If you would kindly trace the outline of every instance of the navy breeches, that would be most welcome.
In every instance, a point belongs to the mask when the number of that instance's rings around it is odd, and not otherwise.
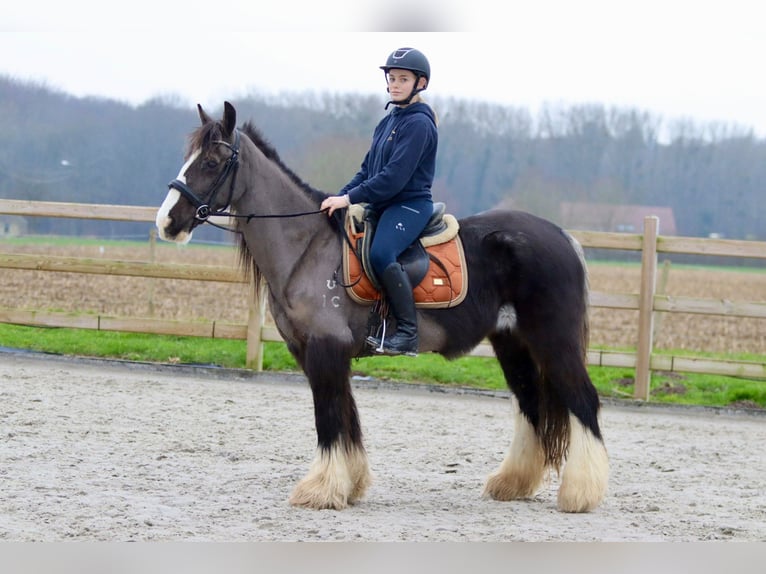
[[[429,199],[422,199],[389,206],[380,215],[375,234],[370,250],[370,260],[374,270],[379,278],[390,264],[396,261],[398,256],[416,240],[427,224],[433,212],[433,202]]]

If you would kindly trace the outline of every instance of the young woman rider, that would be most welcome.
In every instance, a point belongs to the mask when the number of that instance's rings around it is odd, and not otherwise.
[[[394,109],[379,122],[374,131],[371,145],[358,172],[337,195],[326,198],[320,207],[331,215],[337,209],[346,207],[350,204],[364,203],[378,215],[378,224],[370,250],[370,259],[374,272],[381,282],[396,322],[396,331],[382,340],[370,336],[367,343],[380,353],[416,355],[418,349],[417,318],[412,286],[397,257],[416,240],[431,216],[433,204],[431,193],[438,139],[436,117],[431,107],[422,101],[420,93],[427,88],[430,78],[430,65],[424,53],[412,48],[400,48],[391,53],[383,66],[390,100],[385,109],[393,103]]]

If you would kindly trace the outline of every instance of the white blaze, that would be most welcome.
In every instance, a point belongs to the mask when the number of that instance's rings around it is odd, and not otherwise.
[[[183,232],[172,238],[167,236],[165,230],[171,224],[170,212],[182,195],[178,190],[171,188],[159,209],[156,218],[156,225],[161,239],[181,243],[186,243],[191,240],[192,234],[188,232]],[[191,154],[189,158],[181,168],[176,179],[186,184],[185,173],[201,152],[198,150]]]

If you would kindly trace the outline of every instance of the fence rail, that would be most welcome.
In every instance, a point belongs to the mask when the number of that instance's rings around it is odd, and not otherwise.
[[[653,354],[653,337],[656,312],[681,313],[766,318],[766,303],[667,296],[656,292],[657,253],[671,253],[766,259],[766,242],[658,236],[658,218],[652,216],[645,218],[643,234],[630,234],[572,230],[571,234],[586,248],[639,251],[642,259],[638,294],[591,292],[590,306],[638,311],[638,337],[636,353],[588,349],[588,362],[592,365],[632,368],[636,370],[635,397],[648,400],[651,371],[661,370],[739,376],[750,378],[766,378],[766,363],[718,360]],[[277,330],[266,324],[265,296],[256,293],[249,303],[250,314],[246,325],[209,321],[177,321],[146,318],[124,318],[85,314],[0,308],[0,322],[38,326],[50,326],[236,339],[247,340],[247,366],[257,369],[262,368],[263,342],[282,340]],[[0,253],[0,268],[171,279],[228,282],[245,282],[239,270],[222,266],[196,265]],[[0,200],[0,214],[30,217],[57,217],[139,222],[154,222],[156,208],[146,207],[9,200]],[[475,356],[494,356],[490,345],[482,342],[471,354]]]

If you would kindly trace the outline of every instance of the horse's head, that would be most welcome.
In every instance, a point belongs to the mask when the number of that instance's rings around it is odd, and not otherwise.
[[[212,120],[199,104],[198,110],[202,125],[191,135],[184,163],[176,179],[170,182],[168,193],[157,214],[156,223],[160,237],[165,240],[184,244],[191,239],[193,228],[226,209],[233,199],[239,158],[239,132],[236,128],[236,111],[229,102],[225,102],[222,121]]]

